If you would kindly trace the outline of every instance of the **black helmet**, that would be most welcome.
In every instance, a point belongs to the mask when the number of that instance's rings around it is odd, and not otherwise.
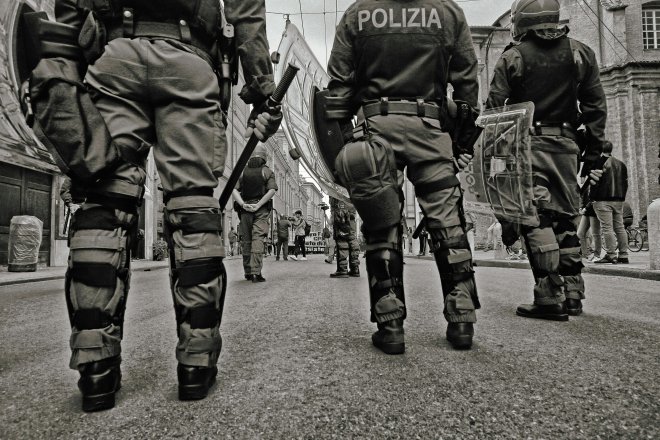
[[[512,26],[511,30],[514,40],[518,40],[526,33],[531,30],[552,29],[558,29],[560,5],[558,0],[515,0],[512,5],[511,10],[511,20]]]

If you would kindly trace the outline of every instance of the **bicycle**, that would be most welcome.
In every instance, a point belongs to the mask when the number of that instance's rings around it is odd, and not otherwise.
[[[638,252],[642,250],[644,246],[648,241],[648,230],[645,228],[640,228],[632,226],[626,228],[626,231],[628,239],[628,247],[631,252]]]

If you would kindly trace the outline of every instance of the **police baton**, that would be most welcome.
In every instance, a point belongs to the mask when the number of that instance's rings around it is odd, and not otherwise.
[[[413,233],[412,238],[414,239],[418,239],[419,235],[420,235],[423,228],[425,227],[426,223],[426,219],[427,218],[423,217],[417,227]]]
[[[246,165],[259,141],[255,134],[252,134],[245,146],[223,190],[219,199],[220,209],[223,211]],[[275,107],[280,105],[286,92],[294,79],[299,68],[291,64],[289,64],[279,84],[267,102],[268,107]]]

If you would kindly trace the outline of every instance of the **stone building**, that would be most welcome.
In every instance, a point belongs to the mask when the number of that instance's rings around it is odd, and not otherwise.
[[[324,213],[322,209],[323,194],[313,182],[306,182],[301,185],[303,191],[307,192],[308,198],[306,205],[306,218],[312,227],[311,232],[321,231],[324,225],[323,222],[323,217]]]
[[[570,36],[590,46],[594,51],[600,66],[601,80],[607,97],[608,111],[607,137],[614,145],[614,155],[622,159],[627,165],[629,174],[629,188],[627,198],[634,212],[636,222],[646,214],[646,210],[651,201],[660,196],[660,186],[658,182],[658,159],[660,136],[660,1],[636,0],[561,0],[560,23],[569,26]],[[506,11],[490,26],[480,26],[470,27],[479,60],[480,102],[485,103],[494,67],[504,48],[510,41],[510,12]]]

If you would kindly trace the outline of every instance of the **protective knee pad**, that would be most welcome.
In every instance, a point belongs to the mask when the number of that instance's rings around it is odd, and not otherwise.
[[[179,337],[177,348],[177,359],[185,365],[198,366],[213,366],[217,360],[221,346],[219,327],[223,307],[226,284],[226,273],[223,262],[225,254],[221,236],[221,216],[217,200],[211,197],[201,196],[172,197],[167,203],[165,216],[168,238],[170,245],[171,285],[177,321],[177,333]]]
[[[121,350],[120,343],[123,332],[124,315],[130,282],[130,251],[135,235],[137,220],[136,215],[94,204],[85,203],[74,215],[69,245],[70,255],[65,280],[65,293],[72,330],[70,344],[72,349],[71,368],[76,368],[80,364],[97,361],[119,355]]]
[[[403,260],[401,248],[401,233],[400,226],[396,225],[389,228],[373,232],[365,231],[366,249],[366,266],[369,282],[369,286],[371,310],[371,321],[381,323],[395,319],[405,319],[406,315],[405,300],[403,281]]]
[[[349,192],[352,202],[363,221],[363,228],[372,231],[377,231],[398,224],[401,219],[401,210],[402,194],[397,179],[397,167],[393,149],[388,142],[377,136],[368,136],[365,140],[357,141],[346,144],[339,153],[335,161],[335,165],[340,182]]]
[[[429,232],[435,249],[434,256],[439,273],[444,297],[446,298],[451,295],[453,299],[446,305],[451,313],[459,313],[480,308],[472,264],[472,255],[467,237],[464,233],[455,237],[445,238],[447,232],[440,229],[430,229]]]

